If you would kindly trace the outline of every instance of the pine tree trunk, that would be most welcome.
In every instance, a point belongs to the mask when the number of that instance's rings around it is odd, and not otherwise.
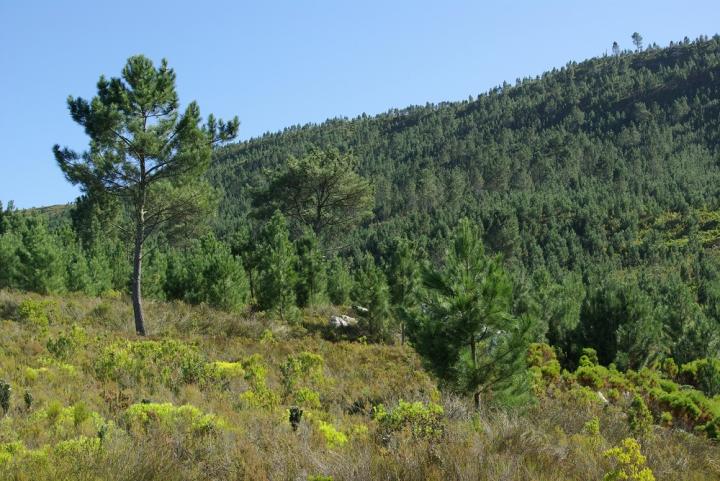
[[[477,357],[475,337],[473,333],[470,341],[471,357],[472,357],[473,369],[475,372],[477,369]],[[475,410],[478,411],[480,407],[480,391],[474,392],[474,400]]]
[[[141,207],[138,221],[136,227],[136,233],[134,247],[133,276],[132,279],[132,298],[135,326],[136,331],[138,335],[145,336],[144,315],[142,305],[142,288],[141,284],[142,278],[142,258],[144,219],[144,211]]]

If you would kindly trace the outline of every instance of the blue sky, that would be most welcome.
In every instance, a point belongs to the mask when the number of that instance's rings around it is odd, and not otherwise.
[[[668,44],[671,40],[715,34],[720,28],[720,3],[716,1],[639,1],[517,0],[513,2],[482,1],[302,0],[272,1],[110,1],[0,0],[0,201],[14,200],[20,208],[71,202],[79,192],[64,180],[50,152],[54,143],[81,149],[88,143],[82,129],[70,120],[65,102],[68,95],[91,97],[99,75],[117,76],[128,56],[142,53],[157,61],[165,57],[176,71],[181,102],[197,100],[203,113],[227,118],[237,114],[241,121],[241,140],[296,124],[322,121],[330,117],[380,113],[391,108],[466,98],[499,84],[607,52],[614,40],[630,49],[632,31],[639,31],[648,43]]]

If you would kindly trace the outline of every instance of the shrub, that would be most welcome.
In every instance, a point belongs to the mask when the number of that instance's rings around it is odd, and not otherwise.
[[[683,365],[681,369],[680,375],[684,382],[691,384],[703,392],[708,396],[714,396],[720,393],[720,359],[709,359],[699,359]]]
[[[55,445],[52,450],[54,455],[61,457],[75,457],[98,452],[101,447],[101,439],[98,437],[93,437],[81,436],[79,437],[63,441],[62,441]]]
[[[58,401],[52,401],[43,409],[35,411],[30,418],[30,423],[37,432],[56,439],[65,440],[84,435],[95,436],[100,428],[108,424],[102,416],[88,408],[82,401],[64,408]]]
[[[34,327],[41,329],[45,329],[51,324],[51,320],[59,318],[59,308],[57,302],[50,300],[39,300],[31,298],[27,298],[20,303],[18,307],[18,312],[20,316],[20,320],[30,323]]]
[[[48,340],[46,346],[49,352],[56,358],[60,360],[66,360],[71,356],[75,349],[72,339],[61,334],[57,339],[52,339],[52,338]]]
[[[590,387],[596,390],[604,387],[608,374],[607,368],[595,365],[581,359],[581,365],[577,370],[575,374],[577,380],[581,385]],[[584,355],[583,358],[587,359]]]
[[[534,380],[534,387],[536,394],[541,395],[546,391],[548,383],[556,382],[560,378],[561,366],[552,347],[543,343],[534,343],[529,346],[527,358],[527,363]]]
[[[301,354],[288,356],[286,361],[281,367],[285,399],[288,399],[293,393],[300,382],[309,382],[317,384],[321,383],[323,375],[322,371],[324,363],[324,359],[320,355],[308,352],[299,353]]]
[[[13,456],[24,451],[25,449],[24,445],[20,442],[16,441],[17,442],[4,443],[0,443],[0,467],[12,460]]]
[[[206,368],[206,375],[208,379],[221,384],[224,389],[228,389],[230,380],[236,378],[244,378],[245,374],[245,370],[240,362],[234,362],[216,361],[208,364]]]
[[[318,429],[323,436],[328,447],[331,448],[338,448],[344,446],[348,440],[347,435],[340,431],[335,428],[332,424],[319,420],[318,423]]]
[[[699,427],[700,430],[705,432],[707,436],[711,438],[716,440],[720,439],[720,416],[717,416],[712,420],[705,424]]]
[[[3,380],[0,380],[0,408],[2,408],[4,414],[7,414],[10,408],[10,402],[11,394],[12,390],[9,384]]]
[[[596,436],[600,434],[600,422],[597,416],[593,418],[586,422],[583,427],[583,431],[587,434],[592,436]]]
[[[251,389],[241,394],[240,399],[246,403],[251,407],[256,407],[270,409],[276,407],[279,403],[278,395],[267,387],[266,380],[266,368],[260,355],[255,354],[244,359],[242,363],[245,371],[245,378]]]
[[[640,395],[635,395],[628,411],[628,421],[631,432],[640,436],[649,434],[651,432],[653,421],[653,417],[643,399]]]
[[[579,366],[595,366],[599,364],[599,361],[597,351],[593,348],[587,347],[582,349],[582,353],[579,362]]]
[[[60,334],[57,339],[49,338],[46,344],[48,350],[57,360],[66,360],[72,357],[78,347],[85,344],[87,335],[84,329],[77,325],[73,325],[68,334]]]
[[[605,457],[614,458],[617,464],[615,469],[604,476],[603,481],[656,481],[652,471],[646,465],[646,458],[642,454],[640,450],[640,446],[637,441],[631,438],[626,438],[621,442],[620,446],[608,450],[604,453]]]
[[[321,409],[320,394],[308,388],[300,388],[295,394],[293,400],[294,403],[300,406],[311,409]]]
[[[124,414],[124,421],[131,432],[144,432],[151,428],[157,428],[168,431],[178,431],[188,434],[205,434],[218,431],[226,427],[225,422],[220,418],[212,414],[206,414],[196,407],[191,405],[175,406],[171,403],[140,403],[131,405]]]
[[[661,424],[667,427],[671,427],[673,422],[673,418],[672,413],[671,413],[667,411],[663,411],[661,415]]]
[[[674,359],[672,358],[667,358],[662,361],[661,368],[663,372],[667,376],[672,379],[675,379],[679,372],[679,369]]]
[[[391,411],[387,411],[382,403],[374,408],[374,417],[380,425],[381,429],[387,433],[395,432],[407,428],[411,431],[412,435],[418,437],[435,437],[440,435],[444,430],[442,419],[444,412],[442,407],[433,403],[424,404],[420,402],[411,403],[400,400],[397,406]]]
[[[172,390],[177,390],[181,384],[191,384],[202,380],[208,372],[207,364],[196,347],[174,340],[159,341],[119,342],[105,348],[101,353],[95,363],[95,372],[100,381],[111,380],[125,386],[133,384],[146,384],[152,387],[157,384],[161,384]]]

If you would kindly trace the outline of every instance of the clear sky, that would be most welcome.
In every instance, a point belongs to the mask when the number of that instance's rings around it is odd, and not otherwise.
[[[513,1],[391,0],[182,1],[136,0],[112,1],[0,0],[0,201],[14,200],[20,208],[71,202],[79,192],[64,179],[50,152],[55,143],[82,150],[88,143],[82,129],[71,121],[65,103],[68,95],[92,97],[99,74],[117,77],[127,57],[141,52],[157,62],[165,56],[176,72],[181,103],[197,100],[204,115],[211,112],[223,118],[240,116],[242,140],[299,123],[320,122],[330,117],[373,114],[414,104],[464,99],[500,84],[607,52],[615,39],[624,49],[633,46],[629,35],[638,30],[647,42],[665,45],[671,41],[720,31],[720,0],[636,0],[517,0]]]

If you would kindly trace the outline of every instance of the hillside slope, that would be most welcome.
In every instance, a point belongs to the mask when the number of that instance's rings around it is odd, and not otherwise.
[[[408,347],[372,345],[355,342],[330,342],[310,333],[323,326],[329,311],[306,311],[300,328],[255,315],[234,315],[178,303],[148,303],[153,337],[140,339],[129,331],[131,312],[127,299],[38,296],[0,290],[0,393],[2,412],[0,419],[0,479],[17,480],[274,480],[353,481],[387,479],[412,480],[600,480],[618,464],[603,453],[632,435],[639,437],[648,466],[659,481],[720,479],[720,449],[703,435],[693,436],[680,429],[688,420],[693,398],[673,397],[673,404],[684,398],[687,406],[678,405],[663,415],[663,427],[644,421],[642,432],[634,432],[626,414],[631,393],[660,379],[654,370],[625,375],[589,364],[575,374],[562,373],[547,348],[536,350],[538,402],[522,414],[486,407],[476,414],[464,399],[440,394],[430,376],[423,371],[416,355]],[[295,431],[289,422],[289,409],[295,406],[304,411]],[[603,390],[613,401],[604,404],[594,390]],[[663,390],[674,384],[662,380]]]
[[[576,267],[588,256],[611,257],[613,253],[633,254],[632,244],[638,241],[641,228],[665,210],[678,211],[708,206],[717,207],[720,145],[720,36],[643,51],[573,63],[511,86],[506,84],[469,101],[412,107],[372,117],[330,120],[322,124],[296,127],[224,148],[216,157],[210,176],[226,195],[221,205],[223,224],[227,227],[241,221],[249,210],[249,192],[263,184],[266,170],[280,167],[290,155],[301,156],[312,146],[334,147],[357,154],[361,174],[373,180],[376,191],[375,218],[355,236],[354,243],[378,250],[377,240],[393,232],[411,233],[433,250],[433,241],[462,214],[483,222],[489,245],[528,266]]]

